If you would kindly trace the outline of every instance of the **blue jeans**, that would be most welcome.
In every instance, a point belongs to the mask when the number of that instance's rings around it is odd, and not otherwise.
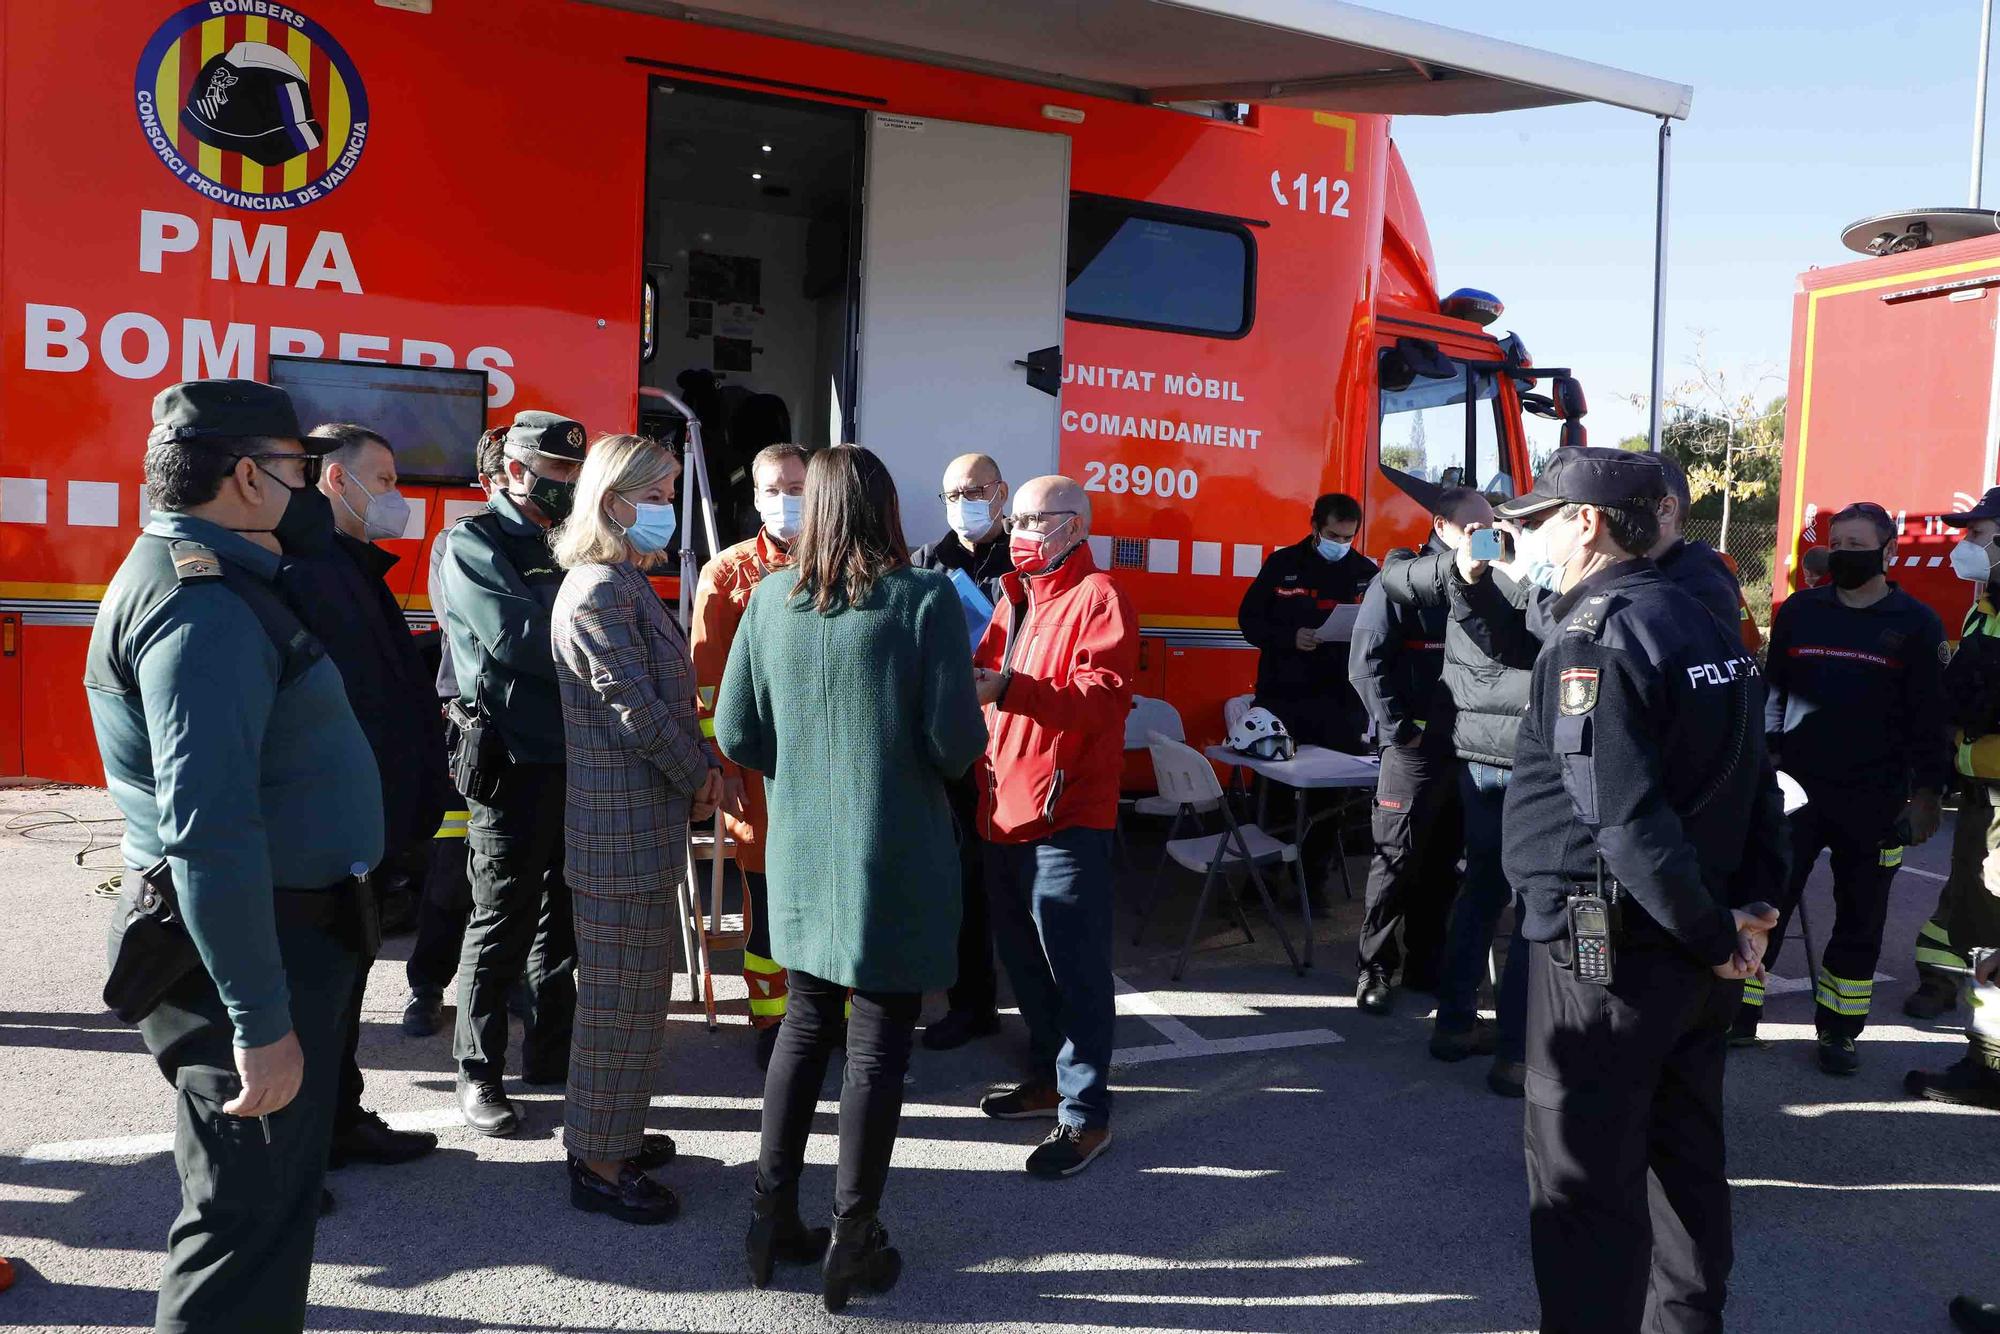
[[[1463,887],[1452,912],[1447,936],[1436,1023],[1440,1032],[1465,1032],[1475,1025],[1478,993],[1499,914],[1513,899],[1502,866],[1502,815],[1511,770],[1466,760],[1460,767],[1459,777],[1465,836],[1465,870]],[[1527,948],[1521,936],[1518,913],[1496,999],[1499,1058],[1517,1062],[1524,1059],[1527,980]]]
[[[1112,926],[1111,831],[1072,827],[1030,844],[987,844],[987,882],[995,941],[1029,1032],[1035,1081],[1052,1081],[1062,1098],[1058,1114],[1062,1123],[1081,1128],[1100,1128],[1108,1124],[1111,1099],[1108,1077],[1114,1046],[1115,997],[1111,965]]]

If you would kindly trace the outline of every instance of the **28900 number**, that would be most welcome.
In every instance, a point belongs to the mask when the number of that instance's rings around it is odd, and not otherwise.
[[[1123,463],[1107,464],[1100,461],[1090,461],[1085,464],[1085,491],[1193,500],[1199,491],[1199,477],[1193,469],[1175,469],[1164,466],[1153,468],[1142,465],[1134,467]]]

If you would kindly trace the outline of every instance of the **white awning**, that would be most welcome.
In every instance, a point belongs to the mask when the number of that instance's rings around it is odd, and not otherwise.
[[[1688,86],[1334,0],[723,0],[693,7],[662,0],[603,0],[621,7],[786,36],[1140,102],[1231,101],[1393,115],[1453,115],[1589,102],[1684,120],[1693,94]]]

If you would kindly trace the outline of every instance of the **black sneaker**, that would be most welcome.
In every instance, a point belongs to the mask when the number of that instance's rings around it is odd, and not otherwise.
[[[329,1156],[329,1167],[339,1168],[353,1162],[392,1165],[406,1163],[431,1153],[438,1146],[438,1136],[427,1132],[404,1132],[391,1129],[378,1114],[363,1110],[354,1124],[332,1138]]]
[[[1911,1071],[1905,1076],[1904,1087],[1910,1095],[1949,1104],[2000,1110],[2000,1072],[1995,1072],[1973,1057],[1967,1056],[1945,1070],[1936,1072]]]
[[[442,1025],[442,993],[438,990],[413,988],[406,1000],[401,1019],[402,1032],[414,1037],[426,1037],[434,1035]]]
[[[1757,1036],[1761,1015],[1761,1007],[1741,1005],[1734,1017],[1727,1040],[1728,1047],[1739,1049],[1761,1049],[1770,1045]]]
[[[1956,1010],[1959,999],[1959,988],[1955,979],[1933,977],[1926,975],[1918,987],[1902,1004],[1902,1013],[1911,1018],[1926,1021],[1939,1019]]]
[[[989,1010],[984,1012],[951,1010],[937,1022],[926,1027],[921,1038],[922,1044],[926,1049],[937,1051],[955,1049],[975,1039],[997,1034],[1000,1028],[999,1014]]]
[[[989,1093],[981,1099],[980,1110],[991,1118],[1008,1120],[1048,1118],[1055,1117],[1061,1102],[1061,1096],[1053,1086],[1045,1083],[1024,1083],[1013,1088]]]
[[[1086,1128],[1060,1123],[1028,1157],[1026,1168],[1031,1175],[1046,1178],[1066,1177],[1080,1172],[1109,1146],[1111,1138],[1108,1128]]]
[[[642,1225],[666,1223],[677,1215],[680,1205],[673,1191],[645,1174],[630,1159],[621,1164],[617,1182],[608,1181],[572,1155],[568,1160],[572,1205],[582,1211],[607,1214],[624,1222]]]
[[[1365,1013],[1384,1017],[1394,1012],[1393,993],[1386,971],[1379,967],[1372,965],[1363,969],[1358,978],[1356,994],[1358,1008]]]
[[[1497,1032],[1486,1020],[1477,1020],[1470,1029],[1447,1031],[1435,1028],[1429,1043],[1429,1052],[1434,1058],[1448,1062],[1457,1062],[1476,1056],[1491,1056],[1497,1050]]]
[[[1854,1075],[1859,1069],[1858,1053],[1853,1038],[1822,1033],[1817,1040],[1817,1058],[1820,1069],[1829,1075]]]

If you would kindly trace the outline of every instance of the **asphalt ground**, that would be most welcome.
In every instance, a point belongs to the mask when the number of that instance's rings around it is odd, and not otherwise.
[[[1351,953],[1360,907],[1333,888],[1312,971],[1294,977],[1258,912],[1253,946],[1216,913],[1181,983],[1168,977],[1197,883],[1177,875],[1143,945],[1131,945],[1131,906],[1146,899],[1148,872],[1124,873],[1116,970],[1123,980],[1113,1148],[1079,1178],[1043,1183],[1020,1170],[1045,1123],[993,1123],[976,1112],[979,1095],[1015,1073],[1026,1052],[1018,1017],[1000,1037],[941,1055],[918,1051],[883,1217],[907,1262],[896,1290],[828,1317],[810,1271],[786,1269],[767,1293],[747,1288],[741,1260],[761,1092],[736,976],[723,976],[725,1026],[711,1034],[679,986],[664,1085],[649,1124],[676,1137],[681,1160],[666,1173],[685,1209],[673,1225],[641,1230],[569,1209],[561,1160],[559,1094],[520,1089],[529,1124],[516,1140],[484,1140],[456,1122],[447,1036],[410,1040],[398,1028],[406,937],[391,940],[370,979],[361,1051],[370,1105],[398,1125],[438,1130],[441,1150],[412,1166],[348,1168],[329,1177],[340,1207],[320,1225],[309,1326],[314,1330],[481,1331],[961,1330],[1490,1331],[1533,1328],[1538,1310],[1528,1260],[1519,1104],[1486,1091],[1483,1060],[1445,1066],[1425,1054],[1425,1010],[1409,995],[1386,1021],[1354,1010]],[[1962,1288],[2000,1293],[2000,1116],[1911,1102],[1899,1089],[1905,1069],[1955,1060],[1963,1039],[1950,1024],[1912,1025],[1900,1015],[1914,933],[1936,899],[1949,832],[1911,853],[1896,883],[1876,1012],[1856,1078],[1831,1080],[1813,1065],[1809,990],[1773,995],[1763,1051],[1733,1055],[1727,1092],[1737,1251],[1728,1322],[1741,1330],[1945,1330],[1944,1300]],[[90,830],[110,844],[115,824],[19,829],[23,813],[58,810],[100,821],[113,813],[104,793],[73,789],[0,790],[0,1127],[0,1255],[14,1256],[19,1282],[0,1296],[0,1327],[118,1331],[149,1327],[166,1230],[179,1199],[168,1147],[173,1099],[133,1033],[101,1009],[105,903],[92,892],[118,860],[101,850],[74,864]],[[809,1215],[830,1211],[833,1103],[824,1101],[804,1193]],[[1820,938],[1832,923],[1823,864],[1807,899]],[[1803,978],[1802,956],[1790,945],[1779,976]],[[1132,856],[1149,868],[1157,845],[1140,838]]]

